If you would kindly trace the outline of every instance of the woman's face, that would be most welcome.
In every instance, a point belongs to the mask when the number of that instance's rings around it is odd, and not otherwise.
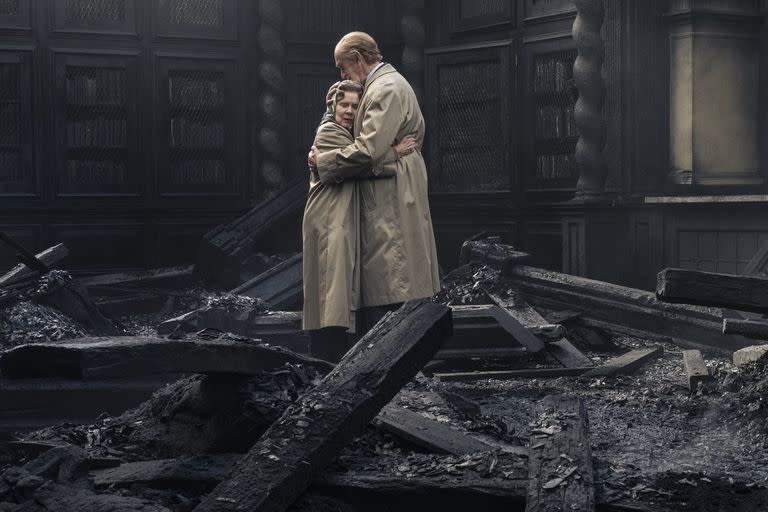
[[[357,92],[344,91],[344,97],[338,100],[336,105],[335,118],[336,122],[346,128],[351,129],[353,125],[355,116],[359,105],[359,96]]]

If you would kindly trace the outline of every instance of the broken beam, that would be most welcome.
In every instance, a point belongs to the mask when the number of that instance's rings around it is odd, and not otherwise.
[[[409,301],[395,312],[387,315],[353,347],[317,387],[300,397],[262,437],[243,458],[227,480],[218,485],[196,508],[197,512],[248,510],[252,512],[284,510],[308,487],[314,477],[337,456],[338,450],[364,430],[366,426],[435,353],[452,332],[450,309],[427,300]]]
[[[551,378],[583,376],[588,377],[609,376],[619,374],[626,374],[630,373],[652,358],[660,357],[663,353],[661,346],[651,349],[634,350],[606,362],[603,366],[595,367],[551,368],[539,368],[504,371],[471,372],[461,373],[437,373],[432,376],[442,382],[456,381],[467,382],[488,379],[504,380],[518,378]]]
[[[529,476],[525,512],[549,512],[571,510],[586,512],[595,510],[594,481],[587,412],[583,400],[574,397],[556,396],[549,395],[542,400],[535,407],[535,417],[532,425],[528,469]]]
[[[712,380],[712,378],[700,351],[696,350],[686,350],[682,352],[688,387],[690,391],[695,391],[699,383],[704,383]]]
[[[763,312],[768,311],[768,279],[754,276],[741,276],[672,268],[666,268],[657,275],[656,295],[659,299],[667,302],[684,303],[706,306],[710,306],[757,312]]]
[[[460,431],[451,428],[434,420],[429,419],[416,412],[390,404],[381,411],[374,421],[374,425],[418,446],[429,450],[435,453],[461,455],[493,450],[490,446]]]
[[[0,278],[0,287],[8,287],[28,280],[35,276],[38,272],[30,269],[27,265],[20,263]],[[44,264],[45,266],[50,267],[65,258],[68,254],[68,248],[63,244],[57,244],[35,255],[35,258]]]
[[[17,346],[0,355],[0,370],[4,378],[41,378],[60,377],[72,379],[103,379],[169,373],[225,373],[250,375],[288,363],[303,364],[316,367],[321,371],[329,371],[334,367],[329,363],[294,353],[282,348],[258,343],[228,340],[184,339],[180,340],[128,336],[122,337],[84,338],[58,343],[34,344]]]
[[[768,321],[764,320],[747,320],[727,318],[723,320],[722,332],[725,334],[735,334],[744,336],[753,339],[768,340]]]

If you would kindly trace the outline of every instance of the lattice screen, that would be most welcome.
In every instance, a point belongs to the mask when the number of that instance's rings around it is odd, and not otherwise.
[[[535,181],[545,184],[575,183],[578,172],[574,155],[578,134],[574,121],[575,89],[573,85],[573,64],[577,54],[576,49],[562,52],[540,55],[535,58],[533,73],[533,87],[535,102],[535,148],[536,156]]]
[[[96,26],[106,23],[119,23],[125,21],[125,0],[55,0],[64,2],[64,15],[65,21],[68,25],[87,26],[91,25]]]
[[[20,112],[21,106],[20,73],[20,64],[0,64],[0,182],[7,183],[21,182],[23,173],[21,153],[22,149],[21,124]]]
[[[19,14],[19,0],[0,0],[0,16],[15,16]]]
[[[430,172],[430,187],[435,192],[460,192],[501,191],[509,189],[509,173],[505,166],[504,149],[501,134],[502,118],[498,81],[499,65],[496,61],[471,63],[445,64],[438,67],[439,90],[438,123],[433,129],[439,132],[437,152],[433,157],[439,159],[438,172]]]
[[[227,142],[233,135],[224,114],[225,82],[225,73],[214,71],[170,71],[168,89],[170,110],[169,139],[170,150],[169,167],[169,180],[171,185],[226,185],[232,182],[232,173],[227,161],[226,148]]]
[[[179,26],[196,26],[214,29],[221,29],[224,23],[224,6],[222,0],[170,0],[169,5],[169,24]]]
[[[122,68],[107,68],[76,66],[66,66],[66,178],[67,188],[77,191],[108,185],[123,185],[127,179],[128,137],[128,113],[126,71]]]

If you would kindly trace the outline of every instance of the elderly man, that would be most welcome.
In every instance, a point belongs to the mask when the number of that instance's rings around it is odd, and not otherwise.
[[[406,79],[391,65],[382,62],[382,55],[374,39],[364,32],[353,32],[343,36],[334,49],[334,59],[342,78],[362,82],[365,88],[354,124],[354,143],[345,148],[318,154],[316,148],[312,148],[309,164],[315,164],[321,181],[328,183],[351,178],[368,169],[380,172],[384,166],[395,166],[395,179],[360,181],[361,219],[361,302],[365,309],[363,329],[368,329],[387,311],[408,300],[433,296],[440,288],[437,257],[428,199],[426,166],[419,150],[395,160],[387,157],[394,144],[410,134],[414,135],[420,148],[423,143],[425,124],[416,96]]]

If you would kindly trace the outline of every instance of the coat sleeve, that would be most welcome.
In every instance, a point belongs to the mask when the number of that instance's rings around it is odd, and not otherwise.
[[[394,176],[394,162],[396,158],[392,146],[399,130],[402,117],[402,106],[397,96],[396,87],[386,87],[377,91],[368,99],[370,103],[365,110],[359,135],[352,144],[340,149],[319,154],[317,160],[318,173],[322,182],[331,183],[358,176],[367,169],[372,169],[372,173],[378,177],[383,171]]]

